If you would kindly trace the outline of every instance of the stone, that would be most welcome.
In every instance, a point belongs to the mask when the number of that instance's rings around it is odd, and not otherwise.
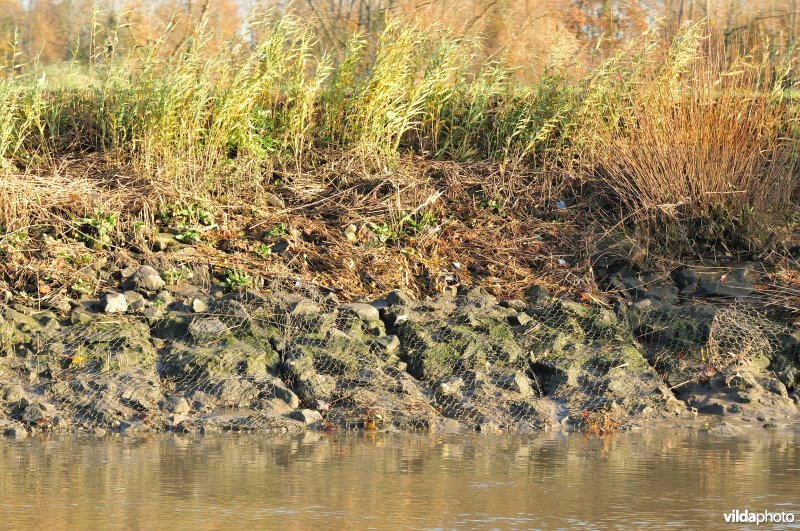
[[[322,414],[317,411],[309,409],[300,409],[289,413],[288,417],[294,420],[297,420],[307,425],[313,424],[322,420]]]
[[[288,314],[294,317],[312,317],[320,314],[322,310],[318,304],[309,299],[303,298],[293,302],[288,305]]]
[[[56,297],[46,302],[42,305],[47,308],[58,312],[62,314],[66,314],[72,311],[72,305],[69,299],[62,297]]]
[[[184,397],[173,396],[169,396],[164,398],[161,406],[163,410],[170,413],[183,414],[188,413],[191,409],[188,402]]]
[[[268,397],[274,397],[285,402],[289,406],[293,409],[299,408],[300,403],[300,399],[292,390],[287,387],[280,380],[276,379],[267,384],[267,388],[261,394]]]
[[[164,310],[160,308],[154,306],[150,306],[145,308],[142,312],[143,316],[149,319],[157,319],[161,318],[164,314]]]
[[[697,295],[701,296],[720,297],[725,297],[734,298],[747,296],[751,294],[753,290],[752,284],[744,282],[728,281],[730,282],[700,282],[698,285]]]
[[[529,380],[525,374],[519,371],[517,371],[512,374],[502,375],[495,382],[498,387],[512,391],[517,392],[526,397],[531,397],[534,395],[534,391]]]
[[[34,403],[27,406],[23,411],[21,416],[21,420],[30,424],[34,424],[39,422],[43,419],[48,419],[52,417],[56,414],[56,410],[53,405],[46,403]]]
[[[122,293],[108,293],[105,298],[105,302],[103,308],[105,313],[113,314],[116,313],[125,313],[128,309],[128,304],[125,295]]]
[[[386,295],[385,299],[387,304],[391,305],[404,306],[408,306],[412,304],[413,300],[408,294],[401,290],[394,290]]]
[[[707,433],[719,436],[736,436],[741,434],[741,430],[735,426],[725,421],[722,421],[710,427],[707,429]]]
[[[530,323],[533,319],[528,314],[523,312],[520,312],[515,314],[508,317],[508,322],[513,326],[524,326]]]
[[[110,399],[102,398],[93,404],[92,405],[92,410],[90,414],[93,422],[99,423],[107,426],[114,427],[119,426],[121,421],[121,406]]]
[[[671,274],[671,278],[679,290],[682,291],[687,290],[691,288],[696,287],[698,280],[697,274],[691,269],[686,267],[674,270]]]
[[[696,406],[698,411],[698,412],[716,415],[725,415],[727,412],[727,408],[725,404],[721,402],[715,400],[711,400],[706,403],[703,403]]]
[[[27,395],[24,389],[19,385],[11,385],[3,390],[2,396],[5,401],[13,403],[17,403],[27,398]]]
[[[376,339],[369,342],[372,345],[374,345],[380,348],[387,353],[391,354],[397,352],[401,346],[399,338],[395,335],[388,335]]]
[[[5,429],[3,433],[5,437],[16,439],[23,439],[28,436],[28,432],[23,427],[19,426],[13,426]]]
[[[229,327],[218,318],[210,317],[205,318],[196,318],[192,320],[188,327],[188,332],[195,340],[202,341],[208,341],[222,336],[229,331]]]
[[[192,404],[192,408],[196,411],[206,411],[212,409],[216,406],[217,402],[215,398],[207,393],[201,391],[197,391],[191,396]]]
[[[336,379],[330,376],[313,372],[309,372],[300,375],[298,383],[296,387],[296,391],[301,400],[306,403],[314,403],[315,400],[330,400],[336,388]]]
[[[462,378],[453,376],[446,381],[439,384],[436,389],[436,394],[440,397],[457,399],[460,400],[462,396],[462,392],[461,391],[464,385],[464,381]]]
[[[194,298],[191,303],[192,311],[196,313],[203,313],[207,311],[209,307],[207,303],[201,299],[197,298]]]
[[[366,303],[350,303],[341,305],[341,308],[348,310],[356,314],[358,318],[367,323],[371,323],[380,322],[380,314],[378,309],[373,305]]]
[[[270,252],[276,254],[280,254],[285,252],[289,247],[289,243],[286,239],[281,239],[276,242],[270,246]]]
[[[131,422],[123,421],[118,424],[118,431],[123,434],[130,435],[147,431],[147,427],[143,422],[137,421]]]
[[[172,295],[167,290],[162,290],[157,293],[155,297],[156,302],[163,306],[168,306],[174,302]]]
[[[156,270],[152,266],[143,265],[130,277],[130,282],[134,289],[149,292],[157,292],[165,286],[165,282]]]
[[[652,288],[646,291],[643,296],[643,299],[651,301],[650,309],[656,311],[671,307],[676,305],[680,302],[677,293],[678,289],[673,286],[662,286]]]
[[[221,402],[226,406],[239,407],[245,406],[257,397],[259,393],[257,388],[249,381],[233,377],[231,378],[224,378],[216,382],[210,389],[211,393]]]
[[[170,248],[179,245],[178,239],[177,241],[174,235],[167,233],[158,233],[153,236],[153,240],[151,243],[153,251],[158,252],[166,251]]]
[[[135,265],[131,265],[124,268],[120,271],[120,275],[123,280],[128,280],[136,273],[140,266],[139,263]]]
[[[267,204],[273,207],[278,208],[285,208],[285,203],[283,199],[276,195],[272,193],[268,192],[262,192],[263,198]]]
[[[146,388],[133,387],[123,391],[120,397],[120,401],[124,404],[139,411],[147,411],[155,409],[156,405],[151,394],[147,392]]]
[[[129,290],[123,293],[127,303],[127,309],[132,311],[136,311],[141,310],[145,308],[146,302],[143,296],[139,292]]]
[[[525,296],[528,302],[534,306],[538,306],[547,304],[552,297],[550,293],[545,289],[543,287],[534,285],[525,291]]]
[[[527,310],[527,304],[524,300],[516,299],[511,299],[509,300],[504,300],[500,301],[499,305],[504,308],[509,308],[521,312]]]

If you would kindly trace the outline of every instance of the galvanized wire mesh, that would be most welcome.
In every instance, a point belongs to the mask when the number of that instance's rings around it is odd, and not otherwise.
[[[671,390],[685,381],[701,382],[712,369],[746,365],[761,357],[772,360],[784,349],[790,330],[754,307],[736,303],[718,307],[696,303],[625,315],[606,308],[546,297],[528,301],[498,301],[481,290],[465,291],[453,299],[419,302],[394,295],[376,304],[340,304],[334,295],[293,283],[275,282],[266,293],[230,294],[194,304],[187,300],[145,314],[107,315],[76,309],[66,320],[48,312],[30,316],[6,307],[0,338],[3,344],[1,397],[11,418],[40,428],[171,429],[186,431],[287,431],[311,424],[323,429],[450,429],[460,425],[483,430],[530,430],[569,424],[603,430],[621,426],[627,419],[681,412]]]

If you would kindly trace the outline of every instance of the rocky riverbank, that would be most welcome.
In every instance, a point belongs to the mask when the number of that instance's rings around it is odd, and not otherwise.
[[[43,431],[143,432],[168,430],[192,433],[239,431],[271,433],[311,429],[527,431],[545,429],[584,429],[599,433],[653,422],[689,419],[700,413],[736,417],[770,426],[797,413],[800,334],[795,323],[771,312],[753,296],[749,268],[738,268],[733,275],[682,268],[663,280],[627,271],[605,271],[604,281],[615,296],[605,300],[570,301],[531,287],[524,299],[499,300],[480,288],[461,287],[436,299],[420,301],[396,290],[374,301],[342,302],[334,294],[295,282],[277,282],[262,291],[233,291],[219,282],[206,289],[186,283],[166,284],[162,273],[151,267],[136,265],[107,273],[118,288],[99,299],[65,300],[46,309],[34,309],[10,300],[0,306],[0,432],[17,437]]]

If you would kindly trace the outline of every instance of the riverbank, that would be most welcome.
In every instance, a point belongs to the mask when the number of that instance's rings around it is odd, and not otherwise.
[[[796,325],[754,290],[754,281],[763,274],[756,264],[679,270],[659,282],[641,273],[619,272],[610,280],[627,286],[622,299],[608,303],[598,300],[571,301],[534,286],[523,298],[499,300],[482,288],[461,287],[439,297],[418,300],[397,289],[377,299],[343,302],[332,292],[294,280],[277,281],[258,291],[213,279],[208,287],[165,278],[152,266],[135,264],[105,269],[112,289],[99,298],[71,299],[58,308],[34,309],[12,300],[2,305],[0,375],[0,425],[9,437],[58,431],[214,433],[224,431],[291,433],[307,430],[393,430],[521,432],[540,430],[584,430],[600,434],[654,423],[687,421],[700,413],[745,420],[771,427],[797,415],[800,340]]]

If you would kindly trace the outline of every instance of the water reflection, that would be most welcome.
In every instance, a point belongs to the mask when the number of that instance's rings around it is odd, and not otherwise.
[[[262,526],[307,527],[443,528],[460,527],[570,527],[717,526],[723,523],[722,513],[737,508],[761,511],[795,511],[800,520],[800,453],[797,432],[759,430],[740,438],[716,437],[694,430],[625,433],[603,438],[555,435],[508,437],[461,435],[444,436],[377,434],[354,436],[311,433],[295,438],[269,439],[243,436],[194,438],[167,436],[137,439],[68,437],[0,442],[0,511],[10,528],[149,528],[179,527],[208,528]]]

